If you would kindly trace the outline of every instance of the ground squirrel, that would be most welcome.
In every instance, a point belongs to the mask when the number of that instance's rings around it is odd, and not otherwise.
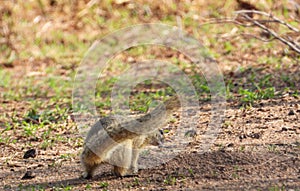
[[[126,119],[114,115],[102,118],[96,124],[92,126],[86,137],[82,154],[81,155],[81,163],[84,169],[83,178],[91,178],[97,166],[102,163],[108,163],[114,165],[114,171],[117,176],[125,176],[133,173],[137,173],[138,170],[137,163],[140,151],[143,147],[150,144],[157,145],[162,141],[162,135],[159,129],[165,125],[169,116],[181,106],[177,97],[172,97],[163,104],[159,104],[154,110],[140,117],[132,119]]]

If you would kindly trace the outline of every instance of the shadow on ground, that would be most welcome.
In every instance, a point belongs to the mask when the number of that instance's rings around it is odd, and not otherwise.
[[[101,166],[98,171],[96,176],[91,180],[86,180],[79,178],[81,170],[78,163],[74,164],[63,165],[59,168],[46,168],[33,170],[37,177],[46,176],[49,181],[41,182],[37,179],[25,180],[20,181],[20,185],[16,186],[13,182],[19,182],[16,176],[19,172],[8,173],[5,179],[10,178],[15,181],[4,180],[8,183],[4,187],[5,190],[17,189],[44,188],[62,188],[70,186],[77,190],[83,190],[88,186],[94,189],[101,189],[104,185],[109,189],[126,189],[124,188],[138,189],[145,186],[147,189],[170,188],[185,188],[218,189],[222,189],[226,190],[231,189],[268,188],[300,188],[300,170],[299,147],[294,147],[288,153],[280,152],[267,152],[263,153],[253,152],[244,152],[218,151],[201,154],[195,153],[185,153],[181,154],[167,163],[154,168],[140,171],[138,177],[130,177],[118,178],[113,175],[109,166],[105,165]],[[58,180],[63,174],[65,178]]]

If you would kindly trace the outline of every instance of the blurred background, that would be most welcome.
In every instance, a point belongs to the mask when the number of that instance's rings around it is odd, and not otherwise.
[[[121,189],[125,185],[129,188],[138,189],[142,186],[148,189],[161,187],[170,188],[208,188],[239,189],[246,185],[250,188],[261,188],[272,190],[283,190],[287,188],[299,188],[300,110],[299,91],[300,87],[299,42],[300,0],[230,0],[222,1],[188,0],[184,1],[174,0],[151,1],[147,0],[69,0],[65,1],[51,0],[1,0],[0,5],[0,117],[1,172],[0,179],[5,189],[39,188],[54,188],[48,184],[64,189]],[[132,48],[121,53],[112,59],[99,80],[95,96],[96,105],[100,115],[105,116],[111,112],[110,93],[118,75],[132,64],[149,59],[158,59],[168,61],[176,65],[190,77],[197,91],[201,112],[198,129],[199,140],[189,146],[183,157],[157,169],[144,171],[140,177],[121,180],[112,179],[108,166],[101,169],[99,183],[88,183],[76,179],[81,171],[78,158],[83,142],[72,116],[72,89],[76,70],[88,49],[94,41],[121,28],[136,24],[157,22],[179,27],[204,45],[215,60],[223,73],[226,87],[227,110],[221,133],[212,148],[212,153],[198,156],[190,154],[197,150],[197,145],[210,120],[210,90],[200,70],[184,54],[169,48],[157,46],[141,46]],[[152,99],[163,100],[169,95],[174,95],[174,90],[161,82],[153,81],[146,81],[133,89],[129,105],[132,113],[147,113]],[[180,120],[177,113],[164,130],[167,139],[171,139]],[[25,151],[32,148],[38,150],[37,158],[25,162],[22,157]],[[19,180],[28,171],[32,171],[36,174],[26,180]],[[236,13],[240,10],[253,10],[246,13]],[[162,174],[155,174],[159,170]]]

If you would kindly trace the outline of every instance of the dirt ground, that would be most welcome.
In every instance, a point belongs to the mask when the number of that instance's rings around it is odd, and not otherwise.
[[[248,7],[243,1],[232,1],[209,3],[202,1],[180,3],[176,6],[168,2],[163,4],[142,0],[135,4],[130,1],[106,1],[112,4],[106,8],[101,2],[98,8],[95,1],[81,1],[73,6],[52,0],[38,2],[48,2],[47,6],[36,3],[15,6],[8,2],[0,6],[0,13],[6,14],[6,18],[1,17],[0,24],[11,30],[0,31],[7,36],[0,38],[1,51],[6,54],[0,61],[0,190],[186,190],[268,190],[273,191],[286,190],[295,191],[300,189],[300,63],[299,55],[287,48],[284,44],[271,40],[267,42],[250,40],[241,34],[253,32],[260,37],[269,36],[259,30],[247,31],[234,25],[211,25],[207,28],[198,26],[222,15],[223,18],[231,14],[230,6],[237,5],[241,10]],[[137,176],[119,178],[113,175],[111,165],[103,164],[97,171],[96,176],[89,180],[81,179],[82,170],[79,158],[83,141],[72,115],[72,82],[78,65],[92,42],[105,34],[130,24],[160,22],[178,26],[178,17],[182,18],[184,29],[211,50],[223,74],[228,92],[226,104],[226,113],[217,138],[207,152],[202,153],[199,146],[210,121],[211,102],[200,98],[200,112],[196,135],[191,143],[173,159],[153,168],[140,170]],[[140,49],[130,50],[115,59],[130,62],[149,57],[169,60],[183,64],[186,60],[182,54],[162,48],[156,50],[152,49],[139,53]],[[286,6],[280,1],[269,4],[265,1],[249,1],[248,5],[258,5],[259,9],[279,15],[281,19],[289,20],[295,19],[299,25],[299,10],[294,10],[294,6]],[[176,130],[179,121],[171,121],[165,129],[171,132]],[[187,66],[183,72],[193,75],[191,66]],[[152,91],[151,87],[143,87],[145,92]],[[106,107],[101,114],[110,113]],[[16,23],[18,19],[23,19],[24,23]],[[261,93],[261,97],[250,97]],[[282,34],[291,34],[284,30]],[[292,12],[295,17],[288,17]],[[25,152],[30,157],[24,157]],[[174,118],[180,115],[175,113]]]
[[[174,190],[298,190],[300,186],[300,125],[299,121],[300,111],[299,98],[288,95],[282,97],[258,101],[251,107],[246,109],[241,108],[238,102],[228,100],[225,119],[217,139],[208,152],[202,153],[198,152],[201,136],[210,121],[209,111],[211,106],[209,101],[200,101],[200,111],[199,124],[197,128],[198,134],[194,142],[188,145],[185,151],[166,163],[150,169],[140,170],[138,176],[119,178],[114,176],[110,165],[102,165],[92,180],[86,180],[79,178],[82,172],[79,160],[81,146],[75,146],[74,142],[60,143],[49,149],[37,149],[37,153],[35,158],[22,159],[27,148],[38,148],[34,145],[39,145],[41,140],[21,137],[18,131],[7,135],[21,140],[13,144],[1,143],[1,185],[3,190],[30,190],[34,189],[57,190]],[[7,102],[1,101],[8,107],[1,107],[2,111],[9,113],[16,109],[26,110],[26,104],[19,108],[20,102]],[[63,130],[59,132],[62,136],[80,139],[76,127],[72,125],[72,128]],[[22,178],[28,170],[32,173],[32,177],[24,180]],[[18,66],[4,69],[11,71],[18,70]],[[177,122],[168,125],[170,129],[175,128]],[[29,141],[32,147],[22,146]],[[70,157],[61,154],[71,153]]]
[[[82,171],[77,157],[71,160],[59,158],[59,152],[65,151],[78,153],[81,148],[76,148],[71,151],[72,145],[63,145],[50,151],[39,151],[36,159],[22,159],[23,149],[2,146],[1,153],[5,156],[9,156],[13,153],[13,160],[1,166],[1,183],[4,190],[25,190],[32,187],[39,188],[48,188],[45,190],[55,190],[55,187],[60,188],[70,185],[73,190],[85,190],[89,188],[95,190],[103,189],[112,190],[297,190],[300,186],[300,154],[299,136],[300,130],[298,117],[300,110],[291,104],[300,102],[296,100],[280,101],[277,105],[269,103],[279,102],[278,100],[269,100],[261,103],[264,107],[254,108],[246,112],[242,112],[237,109],[229,107],[226,115],[226,119],[233,122],[231,126],[223,127],[221,132],[211,151],[201,154],[197,153],[196,143],[184,152],[165,164],[156,167],[152,169],[141,170],[137,177],[116,178],[112,173],[110,165],[104,165],[97,171],[97,175],[91,180],[84,180],[79,178]],[[27,180],[20,180],[26,171],[33,171],[35,178]],[[295,115],[287,115],[291,109],[295,110]]]

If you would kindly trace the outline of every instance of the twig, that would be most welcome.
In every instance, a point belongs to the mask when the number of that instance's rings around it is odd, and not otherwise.
[[[244,16],[248,13],[253,13],[263,15],[265,16],[273,19],[273,22],[277,22],[285,26],[291,30],[295,32],[300,32],[299,29],[295,28],[287,23],[272,15],[265,12],[253,10],[239,10],[241,11],[237,11],[234,13],[241,14]]]
[[[273,36],[280,41],[285,44],[292,48],[293,50],[300,54],[300,49],[299,45],[295,44],[295,42],[291,41],[289,41],[279,36],[276,32],[271,29],[268,28],[264,25],[253,19],[246,14],[242,14],[243,18],[244,17],[253,23],[257,26]]]
[[[267,38],[262,38],[258,36],[252,34],[246,33],[241,33],[240,35],[244,36],[248,36],[259,40],[265,42],[270,42],[274,40],[275,40],[274,36],[273,38],[265,39]]]
[[[272,15],[265,12],[254,10],[241,10],[234,13],[236,13],[235,17],[231,18],[217,19],[210,20],[207,22],[200,24],[200,26],[211,24],[219,24],[230,23],[241,26],[246,27],[250,27],[257,26],[262,29],[267,33],[273,36],[274,38],[267,39],[261,38],[257,36],[249,34],[242,34],[240,35],[251,36],[255,38],[264,42],[268,42],[272,41],[276,39],[280,41],[291,48],[291,49],[300,54],[300,45],[296,42],[298,41],[288,36],[285,38],[276,33],[275,31],[267,27],[264,23],[268,23],[273,22],[278,23],[286,27],[290,30],[297,33],[300,33],[300,30]],[[263,16],[264,16],[271,18],[267,20],[265,19],[252,19],[254,18],[248,16],[249,13],[262,15]],[[244,18],[238,18],[238,16],[242,16]],[[243,22],[245,21],[249,23],[247,23]]]
[[[240,22],[239,23],[236,19],[236,17],[232,18],[218,19],[211,19],[208,21],[204,23],[198,25],[201,26],[212,24],[218,24],[231,23],[245,27],[249,27],[254,25],[252,25],[244,24]]]
[[[234,18],[217,19],[212,19],[204,23],[200,24],[200,26],[211,24],[218,24],[231,23],[245,27],[251,27],[255,26],[255,24],[249,23],[250,24],[245,24],[241,22],[237,21],[236,17],[232,17]],[[274,22],[275,23],[280,23],[276,20],[264,20],[252,19],[261,23],[270,23]],[[244,20],[242,21],[250,21],[246,19]]]
[[[273,37],[274,38],[265,39],[267,38],[262,38],[258,36],[252,34],[246,33],[241,33],[239,34],[230,36],[233,37],[238,37],[242,36],[254,38],[259,40],[263,42],[270,42],[276,39]],[[229,39],[229,37],[223,37],[223,39]]]

